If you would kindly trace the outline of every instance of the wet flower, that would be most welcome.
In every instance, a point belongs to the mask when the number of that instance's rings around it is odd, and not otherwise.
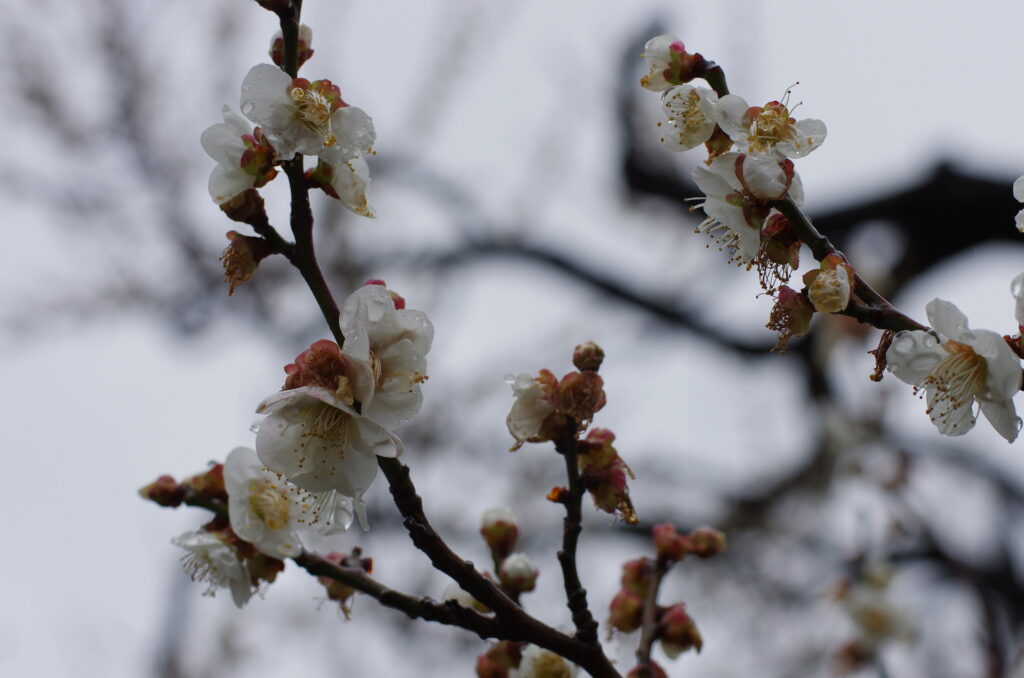
[[[341,354],[348,364],[361,368],[351,372],[353,388],[361,394],[362,414],[390,429],[412,418],[422,406],[421,384],[426,380],[426,356],[431,347],[434,331],[429,318],[421,311],[406,309],[402,298],[389,291],[382,281],[371,281],[351,294],[341,308],[340,326],[346,339]]]
[[[744,99],[736,95],[727,95],[721,98],[716,107],[717,123],[732,140],[740,150],[753,154],[770,154],[780,158],[800,158],[810,153],[824,141],[827,133],[826,126],[821,120],[813,119],[796,120],[788,107],[788,89],[782,101],[771,101],[760,107],[750,107]]]
[[[716,126],[714,108],[718,98],[717,94],[711,89],[684,84],[667,89],[662,96],[662,107],[669,120],[662,124],[664,133],[660,140],[667,148],[678,151],[692,149],[708,141]]]
[[[312,492],[336,491],[357,499],[369,487],[377,472],[376,456],[397,457],[402,453],[403,444],[380,423],[366,416],[355,408],[372,398],[367,375],[374,372],[369,364],[355,362],[349,355],[343,355],[335,342],[324,340],[315,343],[286,368],[287,377],[284,390],[268,397],[259,406],[256,412],[268,415],[258,425],[256,449],[260,459],[267,467],[282,474],[299,487]]]
[[[185,549],[189,552],[183,559],[184,568],[193,581],[207,582],[208,587],[204,594],[212,596],[218,588],[229,588],[235,605],[240,608],[250,599],[254,590],[248,569],[233,548],[222,540],[220,534],[203,530],[198,530],[185,533],[173,539],[172,543]]]
[[[206,153],[218,163],[211,173],[208,184],[208,189],[212,199],[218,204],[223,204],[250,188],[259,188],[277,175],[273,166],[276,160],[275,151],[259,127],[253,128],[240,116],[224,106],[222,110],[223,121],[205,129],[200,138],[201,144]]]
[[[669,89],[672,85],[681,84],[680,73],[683,57],[686,53],[684,44],[677,38],[671,35],[660,35],[651,39],[645,44],[643,56],[650,70],[641,80],[641,85],[647,89],[660,92]]]
[[[953,303],[935,298],[926,307],[927,316],[936,334],[922,330],[904,331],[896,335],[886,354],[889,369],[900,380],[926,391],[927,412],[940,433],[951,436],[962,435],[974,426],[976,419],[974,405],[977,400],[981,411],[1000,435],[1012,443],[1021,428],[1021,420],[1016,414],[1013,398],[1021,386],[1022,374],[1019,360],[1000,335],[989,330],[973,330],[968,327],[966,317]]]
[[[292,79],[285,72],[270,64],[258,64],[251,69],[243,81],[240,107],[243,115],[261,126],[282,159],[290,159],[296,153],[319,155],[332,164],[357,157],[369,151],[375,139],[372,119],[361,109],[349,106],[341,98],[340,89],[328,80],[309,81],[303,78]]]
[[[229,515],[233,531],[239,538],[252,544],[261,552],[278,559],[298,556],[303,548],[303,535],[316,529],[327,534],[345,530],[351,524],[354,512],[351,499],[334,493],[330,496],[318,495],[304,491],[286,480],[284,476],[264,467],[253,450],[241,447],[235,449],[228,455],[224,468],[224,476],[228,491]]]
[[[1013,194],[1015,199],[1019,202],[1024,202],[1024,176],[1020,176],[1013,184]],[[1017,213],[1015,220],[1016,225],[1019,231],[1024,232],[1024,208]]]
[[[555,411],[554,393],[558,381],[549,370],[542,370],[536,378],[524,372],[516,376],[507,375],[505,379],[511,386],[516,399],[506,420],[509,432],[517,441],[512,450],[516,450],[526,442],[538,442],[549,439],[541,435],[543,424],[546,418]]]

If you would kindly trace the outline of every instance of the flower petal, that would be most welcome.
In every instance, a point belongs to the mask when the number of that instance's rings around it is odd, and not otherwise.
[[[938,339],[930,333],[922,330],[900,331],[894,338],[886,354],[888,369],[899,379],[911,385],[919,386],[945,356],[946,352],[941,346]]]
[[[1017,415],[1012,400],[983,398],[979,399],[981,410],[995,430],[1009,442],[1013,443],[1021,429],[1022,421]]]
[[[955,305],[948,301],[936,298],[926,305],[926,314],[933,328],[940,336],[959,341],[961,336],[967,329],[967,318]]]

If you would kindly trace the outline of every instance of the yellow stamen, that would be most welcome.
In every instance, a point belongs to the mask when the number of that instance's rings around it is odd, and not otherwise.
[[[315,91],[296,87],[289,92],[296,109],[296,117],[309,129],[322,138],[324,147],[334,146],[337,139],[331,128],[331,116],[332,112],[330,102],[321,94]]]

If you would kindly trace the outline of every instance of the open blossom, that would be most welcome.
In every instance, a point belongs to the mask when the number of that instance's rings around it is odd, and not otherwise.
[[[974,402],[978,402],[980,409],[998,433],[1012,443],[1022,426],[1012,399],[1021,386],[1022,374],[1019,360],[1000,335],[989,330],[971,330],[963,313],[950,302],[935,298],[926,307],[928,319],[938,336],[922,330],[904,331],[897,334],[886,354],[889,368],[898,379],[926,390],[927,413],[942,434],[954,436],[964,434],[975,425]]]
[[[259,127],[254,129],[240,116],[224,106],[222,110],[223,122],[211,126],[202,133],[200,141],[205,152],[218,163],[210,175],[208,189],[212,199],[218,204],[224,204],[247,189],[262,186],[277,174],[273,167],[276,157],[275,150],[270,144]]]
[[[679,84],[679,73],[682,57],[685,53],[685,47],[679,39],[671,35],[660,35],[651,39],[645,44],[643,56],[650,70],[641,80],[641,85],[646,89],[658,92],[668,90],[673,84]]]
[[[356,499],[369,487],[377,472],[376,456],[397,457],[402,453],[402,442],[382,425],[357,411],[355,404],[367,402],[372,393],[367,390],[367,374],[373,374],[369,364],[356,364],[349,356],[344,356],[334,342],[323,340],[315,343],[286,368],[287,377],[283,390],[268,397],[259,406],[256,412],[268,415],[258,425],[256,448],[260,460],[269,468],[282,474],[299,487],[312,492],[336,491]]]
[[[554,375],[549,370],[542,370],[536,378],[526,373],[522,373],[516,376],[507,375],[505,381],[511,385],[516,399],[506,420],[508,430],[518,443],[511,450],[516,450],[526,442],[536,442],[544,440],[541,436],[542,425],[547,417],[555,411],[554,392],[558,382]]]
[[[761,228],[770,210],[767,202],[787,195],[797,204],[802,204],[803,190],[799,177],[785,162],[781,163],[775,158],[730,152],[719,156],[707,167],[694,167],[692,177],[706,197],[699,205],[709,217],[696,230],[710,235],[730,256],[730,261],[740,264],[750,264],[756,256],[761,246]]]
[[[662,107],[669,120],[662,125],[664,133],[660,140],[665,146],[673,150],[686,150],[694,148],[708,141],[716,126],[714,107],[718,99],[717,94],[711,89],[682,84],[665,91],[662,98]]]
[[[345,530],[351,524],[354,512],[352,499],[332,493],[329,497],[306,492],[288,481],[280,474],[264,467],[253,450],[242,447],[234,449],[228,456],[224,466],[224,477],[228,493],[229,515],[232,529],[239,538],[251,543],[262,553],[280,559],[297,556],[303,549],[303,535],[316,529],[323,533],[331,533]]]
[[[243,81],[240,107],[244,115],[261,126],[281,158],[289,159],[296,153],[319,155],[333,164],[360,156],[370,149],[376,138],[371,118],[359,108],[351,107],[342,100],[339,88],[328,80],[309,81],[302,78],[293,79],[277,67],[270,64],[258,64],[251,69]]]
[[[198,530],[185,533],[173,539],[172,543],[185,549],[189,552],[183,559],[184,566],[193,581],[201,581],[209,584],[205,595],[213,595],[217,588],[229,588],[235,605],[240,608],[251,598],[253,591],[252,581],[248,569],[235,550],[221,539],[220,534],[203,530]]]
[[[1013,184],[1013,194],[1015,199],[1019,202],[1024,202],[1024,176],[1020,176]],[[1019,231],[1024,232],[1024,208],[1017,213],[1015,220],[1016,225]]]
[[[412,418],[422,406],[421,384],[426,380],[426,356],[431,347],[434,331],[429,318],[421,311],[406,309],[404,299],[391,293],[381,281],[371,281],[351,294],[342,305],[340,323],[342,332],[346,338],[341,356],[351,365],[366,366],[370,369],[353,370],[353,388],[361,394],[362,414],[388,428],[392,428]]]
[[[787,106],[787,97],[783,97],[783,101],[771,101],[760,107],[750,107],[743,98],[730,94],[719,99],[716,109],[718,126],[730,137],[740,150],[753,154],[770,154],[780,158],[800,158],[810,153],[824,141],[827,133],[826,126],[821,120],[813,119],[796,120]]]

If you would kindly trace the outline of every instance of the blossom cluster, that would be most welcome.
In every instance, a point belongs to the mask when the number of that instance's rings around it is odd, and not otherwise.
[[[211,173],[208,186],[211,197],[218,205],[227,206],[251,189],[261,187],[276,176],[276,165],[293,160],[296,153],[317,157],[318,165],[307,173],[307,179],[357,214],[373,217],[367,196],[370,179],[368,166],[363,156],[370,152],[376,136],[371,118],[362,110],[345,102],[338,87],[329,80],[311,80],[290,77],[280,66],[283,40],[279,33],[272,41],[271,55],[278,65],[259,64],[251,68],[242,83],[239,107],[244,118],[225,105],[222,110],[223,122],[211,126],[202,133],[201,142],[204,149],[218,164]],[[313,55],[311,30],[303,25],[299,35],[300,63]]]

